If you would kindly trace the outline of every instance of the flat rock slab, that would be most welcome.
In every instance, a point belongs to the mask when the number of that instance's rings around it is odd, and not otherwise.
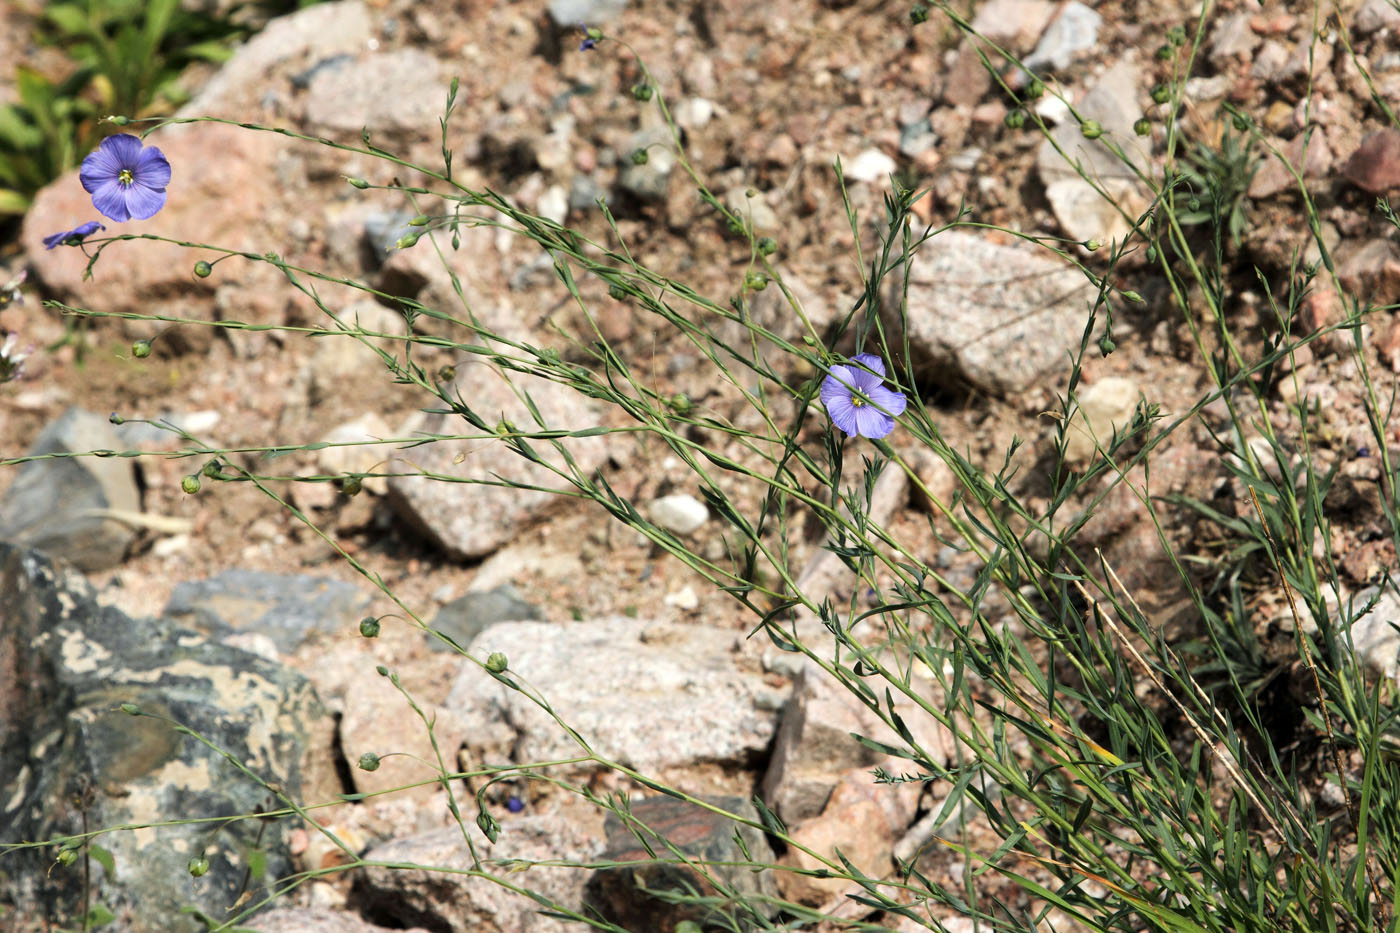
[[[474,640],[469,653],[484,660],[492,651],[506,654],[510,667],[504,676],[529,685],[601,755],[647,772],[708,762],[740,765],[764,754],[776,732],[778,708],[786,697],[764,682],[754,651],[743,653],[743,635],[734,631],[626,618],[611,618],[575,623],[513,622],[492,626]],[[462,718],[474,760],[544,761],[578,756],[583,750],[535,703],[468,662],[455,683],[445,706]]]
[[[531,462],[498,439],[486,437],[459,415],[435,414],[417,418],[399,434],[463,435],[471,439],[444,439],[405,450],[389,465],[392,472],[404,473],[416,470],[447,477],[448,481],[425,476],[397,476],[389,481],[389,501],[400,515],[453,557],[470,559],[485,556],[513,539],[520,529],[560,497],[544,489],[516,488],[498,485],[503,482],[522,487],[566,488],[567,482],[542,465]],[[510,382],[494,367],[481,361],[459,363],[453,392],[489,425],[507,419],[521,432],[543,431],[517,392],[528,394],[548,429],[578,431],[599,425],[600,415],[584,396],[539,377],[511,373]],[[602,464],[608,450],[604,436],[561,438],[579,470],[586,475]],[[563,467],[564,459],[547,439],[528,442],[545,461]]]
[[[1069,370],[1069,354],[1078,347],[1095,293],[1084,275],[1049,252],[1014,239],[948,229],[919,247],[908,270],[908,308],[905,322],[916,369],[954,383],[961,381],[999,397],[1042,384],[1049,374]],[[887,293],[883,312],[889,327],[900,329],[901,282],[895,280]]]
[[[250,631],[268,637],[282,653],[292,653],[315,632],[346,636],[357,632],[358,621],[370,605],[370,597],[353,585],[336,580],[299,575],[283,575],[254,571],[230,570],[208,579],[177,583],[163,614],[180,624],[213,635]]]

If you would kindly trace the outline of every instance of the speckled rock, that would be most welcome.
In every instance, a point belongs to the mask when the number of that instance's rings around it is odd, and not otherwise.
[[[0,841],[41,840],[103,827],[255,812],[280,805],[277,796],[210,747],[176,731],[174,723],[193,730],[298,801],[326,799],[340,787],[328,762],[332,723],[305,679],[282,666],[160,621],[128,618],[113,607],[99,607],[89,586],[78,574],[61,570],[39,554],[0,545],[0,780],[6,790],[0,814]],[[249,850],[257,847],[267,855],[265,880],[286,875],[292,866],[283,837],[291,822],[228,821],[215,833],[202,823],[109,833],[100,839],[115,861],[115,877],[92,860],[92,901],[105,903],[117,916],[117,928],[134,933],[193,933],[206,927],[180,908],[192,904],[209,915],[239,920],[227,910],[242,894]],[[0,894],[24,911],[67,912],[82,900],[82,860],[70,869],[55,866],[53,847],[11,853]],[[198,884],[191,884],[186,861],[203,853],[211,868]],[[264,895],[265,879],[249,886],[254,902]],[[146,715],[127,715],[118,706],[133,703]]]
[[[783,694],[765,682],[756,662],[745,660],[742,633],[705,627],[617,617],[576,623],[512,622],[491,627],[474,640],[469,653],[483,660],[493,651],[506,654],[510,667],[506,677],[516,676],[543,694],[553,706],[600,754],[650,773],[702,762],[740,764],[762,754],[773,737]],[[492,678],[474,663],[465,663],[445,704],[463,719],[474,760],[548,760],[578,755],[580,746],[536,704]]]
[[[211,637],[224,637],[237,632],[264,634],[284,653],[291,653],[316,633],[329,637],[351,635],[370,602],[369,595],[350,583],[303,575],[285,575],[233,569],[208,579],[183,582],[175,586],[163,614],[179,625],[200,631]]]
[[[1068,372],[1068,352],[1078,347],[1094,292],[1084,276],[1049,253],[1018,240],[953,230],[940,233],[921,247],[908,270],[908,318],[900,319],[901,283],[895,279],[886,293],[882,315],[896,332],[907,327],[917,369],[942,382],[955,384],[960,380],[1001,397],[1042,383],[1058,371]]]

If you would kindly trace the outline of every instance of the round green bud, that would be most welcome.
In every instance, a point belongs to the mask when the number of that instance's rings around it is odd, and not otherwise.
[[[1184,26],[1176,25],[1168,29],[1166,35],[1168,43],[1178,47],[1184,44],[1186,40],[1186,31]]]
[[[1171,98],[1171,89],[1169,85],[1165,84],[1160,84],[1153,87],[1150,93],[1152,100],[1158,104],[1166,104]]]
[[[625,287],[619,283],[614,283],[609,286],[608,292],[609,297],[616,301],[624,301],[628,298],[628,293]]]
[[[1187,206],[1190,211],[1195,212],[1200,210],[1201,203],[1198,197],[1193,196],[1187,201]]]
[[[187,870],[192,877],[198,878],[204,876],[210,870],[210,864],[207,858],[201,855],[189,859],[187,865]]]
[[[756,248],[759,254],[765,256],[772,256],[777,250],[778,246],[776,241],[771,237],[761,237],[756,244]]]
[[[1157,60],[1165,62],[1170,60],[1174,54],[1174,50],[1172,46],[1168,44],[1163,44],[1156,49],[1154,54]]]
[[[448,383],[455,380],[456,372],[455,366],[448,364],[439,368],[436,373],[436,380],[440,383]]]
[[[639,83],[631,88],[632,95],[639,101],[650,101],[653,95],[653,88],[649,85],[645,83]]]
[[[635,165],[645,165],[648,161],[649,157],[647,151],[639,148],[633,151],[630,155],[631,162]]]
[[[132,343],[131,352],[134,358],[143,359],[149,357],[151,350],[151,343],[147,340],[139,340]]]
[[[370,186],[369,182],[362,178],[346,177],[346,181],[354,187],[361,190],[366,189]]]
[[[108,116],[107,121],[117,126],[126,126],[131,122],[129,117],[122,115]]]
[[[1026,114],[1024,110],[1017,109],[1007,112],[1003,121],[1006,127],[1013,130],[1020,129],[1024,126],[1026,119]]]
[[[501,419],[494,428],[495,432],[498,436],[505,437],[515,433],[516,429],[512,422],[508,419]]]
[[[381,624],[377,618],[371,617],[366,617],[361,620],[359,624],[359,630],[362,637],[369,638],[375,638],[379,636],[381,629]]]
[[[182,492],[191,495],[198,493],[201,487],[201,482],[198,474],[191,474],[182,478],[181,483]]]
[[[1024,93],[1026,98],[1032,100],[1038,99],[1044,94],[1045,88],[1044,82],[1037,78],[1033,78],[1028,85]]]
[[[363,488],[363,478],[357,475],[353,475],[343,477],[340,482],[340,490],[342,494],[348,497],[353,497],[359,494]]]
[[[1232,124],[1237,131],[1244,132],[1248,131],[1251,125],[1251,121],[1249,117],[1242,113],[1238,113],[1233,116]]]
[[[1150,135],[1152,128],[1152,123],[1144,117],[1139,119],[1134,123],[1133,128],[1137,136],[1144,137]]]
[[[1106,357],[1112,353],[1117,347],[1116,342],[1108,335],[1106,335],[1099,340],[1098,346],[1102,355]]]
[[[193,272],[196,276],[202,278],[207,278],[212,272],[212,266],[208,261],[200,260],[195,263]]]
[[[383,665],[377,665],[376,668],[376,672],[381,676],[389,676],[389,671],[387,667]]]
[[[929,8],[922,4],[917,4],[911,8],[909,15],[910,20],[913,25],[920,25],[926,22],[929,16]]]
[[[1156,261],[1157,255],[1157,251],[1155,247],[1149,245],[1145,252],[1145,257],[1148,263],[1152,263]]]
[[[744,234],[744,226],[742,221],[737,218],[731,218],[726,222],[726,227],[729,232],[737,236]]]
[[[133,703],[128,702],[120,704],[119,709],[128,715],[135,716],[140,714],[140,707]]]
[[[1141,294],[1133,290],[1126,290],[1121,292],[1123,298],[1131,302],[1138,303],[1144,303],[1144,299]]]
[[[1088,251],[1097,251],[1102,245],[1100,241],[1096,239],[1090,239],[1083,244]]]
[[[694,407],[692,400],[684,393],[677,393],[668,400],[668,404],[671,409],[678,414],[685,415],[691,412]]]
[[[419,214],[409,221],[409,225],[418,227],[427,226],[430,222],[430,218],[426,215]]]
[[[766,289],[769,280],[767,276],[757,271],[752,271],[746,274],[744,282],[744,286],[746,290],[759,291]]]
[[[1080,124],[1081,133],[1086,139],[1093,140],[1100,138],[1104,131],[1102,126],[1097,120],[1085,120]]]
[[[488,657],[485,664],[487,671],[494,674],[499,674],[505,671],[508,666],[508,658],[504,653],[498,652],[493,652]]]
[[[63,848],[57,854],[56,859],[58,863],[67,866],[73,865],[77,858],[77,854],[76,850],[69,848]]]
[[[201,471],[206,478],[215,479],[219,478],[222,467],[220,462],[217,458],[211,460],[204,465]]]
[[[395,245],[396,249],[406,249],[415,245],[419,239],[420,234],[407,234],[399,238]]]
[[[358,767],[367,772],[372,772],[377,770],[380,766],[380,760],[379,756],[371,752],[366,752],[360,758],[358,762]]]

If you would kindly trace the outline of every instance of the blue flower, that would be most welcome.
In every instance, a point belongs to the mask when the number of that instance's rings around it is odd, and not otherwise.
[[[103,140],[98,149],[88,155],[83,162],[79,177],[84,189],[92,195],[93,204],[102,215],[118,222],[151,217],[165,205],[166,189],[171,177],[171,166],[157,147],[144,148],[139,138],[130,134],[118,134]]]
[[[596,40],[601,37],[601,33],[596,30],[588,28],[584,23],[580,22],[578,26],[585,36],[579,47],[580,52],[591,50],[596,48]]]
[[[883,361],[875,354],[860,354],[852,358],[851,365],[833,364],[820,389],[820,396],[833,423],[847,435],[877,439],[888,435],[895,426],[894,418],[905,411],[907,401],[905,395],[883,385],[885,370]]]
[[[80,245],[85,238],[100,230],[106,230],[105,226],[96,221],[88,221],[73,229],[55,234],[44,238],[43,240],[46,250],[51,250],[60,245],[66,245],[75,246]]]

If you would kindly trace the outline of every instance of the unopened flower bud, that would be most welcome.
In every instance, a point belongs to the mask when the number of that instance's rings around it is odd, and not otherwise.
[[[212,266],[208,261],[201,260],[195,263],[194,269],[194,273],[197,277],[206,278],[212,273]]]
[[[151,350],[150,342],[146,340],[139,340],[132,343],[131,352],[134,358],[143,359],[149,357]]]
[[[436,373],[436,380],[440,383],[447,383],[451,382],[455,379],[456,373],[455,366],[448,364],[440,367]]]
[[[377,770],[380,766],[380,760],[379,756],[371,752],[366,752],[360,758],[358,762],[358,767],[367,772],[372,772]]]
[[[189,859],[187,865],[187,870],[192,877],[198,878],[204,876],[210,870],[210,864],[208,859],[201,855]]]
[[[354,187],[362,190],[370,187],[370,183],[366,179],[346,176],[346,181]]]
[[[1144,117],[1139,119],[1134,123],[1133,128],[1136,135],[1143,137],[1150,135],[1152,128],[1151,122]]]
[[[1244,132],[1248,131],[1251,125],[1251,121],[1248,115],[1242,113],[1238,113],[1233,116],[1232,124],[1237,131]]]
[[[182,492],[191,495],[198,493],[201,487],[201,482],[198,474],[190,474],[182,478],[181,483]]]
[[[495,427],[495,432],[498,436],[505,437],[515,433],[516,429],[512,422],[507,419],[502,419]]]
[[[1134,290],[1126,290],[1121,292],[1123,299],[1136,303],[1144,303],[1144,299],[1139,293]]]
[[[504,653],[498,652],[493,652],[488,657],[485,665],[488,672],[495,674],[503,673],[508,667],[508,658]]]
[[[107,121],[117,126],[127,126],[130,122],[130,118],[123,115],[114,115],[107,117]]]
[[[71,848],[63,848],[58,853],[56,857],[57,862],[65,866],[73,865],[77,858],[77,851]]]
[[[1096,251],[1102,245],[1100,241],[1096,239],[1090,239],[1083,244],[1088,251]]]
[[[625,287],[620,283],[614,283],[609,286],[608,295],[614,300],[619,301],[623,301],[627,299],[628,293]]]
[[[745,275],[744,286],[746,290],[759,291],[766,289],[769,280],[766,275],[755,271],[751,271]]]
[[[416,233],[407,234],[399,238],[395,245],[396,249],[406,249],[415,245],[418,241],[420,235]]]
[[[1156,261],[1157,253],[1156,247],[1150,245],[1146,248],[1145,255],[1147,262],[1152,263]]]
[[[1098,346],[1103,356],[1107,356],[1116,350],[1117,344],[1110,336],[1106,335],[1099,341]]]
[[[1102,126],[1097,120],[1085,120],[1080,124],[1081,133],[1086,139],[1093,140],[1100,138],[1104,131]]]
[[[668,404],[671,409],[678,414],[685,415],[691,412],[694,406],[692,400],[684,393],[677,393],[669,399]]]
[[[426,215],[421,214],[416,216],[409,221],[409,225],[418,227],[427,226],[430,222],[430,218]]]
[[[124,424],[126,419],[122,416],[115,412],[112,412],[109,416],[109,423],[116,425],[120,425]]]
[[[120,704],[119,709],[126,714],[134,716],[140,714],[140,708],[135,704],[127,702]]]
[[[201,471],[204,476],[211,479],[215,479],[219,478],[222,468],[220,461],[216,458],[206,463],[203,467]]]
[[[649,85],[645,83],[639,83],[631,88],[631,92],[636,99],[640,101],[650,101],[653,95],[653,88]]]
[[[377,618],[371,617],[366,617],[361,620],[359,624],[359,630],[362,637],[369,638],[375,638],[379,636],[381,629],[381,624]]]
[[[756,244],[756,248],[759,254],[766,256],[772,256],[777,250],[778,246],[776,241],[771,237],[763,237],[758,240]]]
[[[388,676],[389,672],[386,666],[382,665],[378,665],[376,668],[376,672],[381,676]]]

